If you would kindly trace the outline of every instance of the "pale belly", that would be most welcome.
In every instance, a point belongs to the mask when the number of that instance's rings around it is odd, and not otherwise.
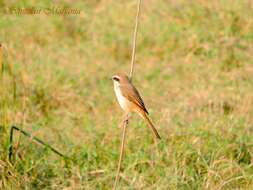
[[[131,111],[130,107],[131,108],[132,103],[123,96],[118,86],[115,85],[114,88],[115,93],[119,103],[122,109],[126,112],[130,112]]]

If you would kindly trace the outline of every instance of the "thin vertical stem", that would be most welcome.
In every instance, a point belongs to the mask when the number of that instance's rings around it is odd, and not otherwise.
[[[121,146],[120,151],[120,155],[118,163],[117,173],[114,184],[113,190],[116,190],[117,184],[118,184],[120,175],[121,167],[124,155],[125,140],[126,138],[125,139],[126,135],[126,130],[128,123],[128,114],[125,119],[124,117],[123,129],[122,133]]]
[[[139,15],[140,11],[141,4],[141,0],[139,0],[137,7],[137,10],[135,22],[135,27],[133,35],[133,42],[132,55],[131,64],[131,68],[129,76],[130,80],[132,78],[133,74],[135,61],[136,47],[137,36],[138,28]]]
[[[3,54],[2,45],[0,42],[0,70],[2,76],[3,70]]]
[[[121,167],[123,159],[124,153],[125,142],[126,132],[127,124],[128,126],[129,115],[127,114],[124,120],[123,129],[121,144],[120,155],[118,165],[117,172],[114,184],[113,190],[116,190],[118,182],[119,182]],[[140,10],[141,4],[141,0],[139,0],[137,6],[137,10],[135,22],[135,27],[133,35],[133,45],[132,52],[131,67],[129,75],[130,80],[132,79],[134,68],[135,61],[136,47],[137,35],[138,27],[138,23]]]

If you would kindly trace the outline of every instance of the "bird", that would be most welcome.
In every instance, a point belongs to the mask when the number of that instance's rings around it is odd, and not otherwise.
[[[144,102],[135,86],[133,85],[131,81],[127,75],[123,73],[119,73],[112,76],[112,78],[114,86],[114,91],[120,106],[126,114],[133,112],[135,112],[139,114],[146,122],[152,131],[154,136],[158,139],[162,139],[161,138],[158,132],[153,124],[149,118],[149,113],[146,107],[145,106]]]

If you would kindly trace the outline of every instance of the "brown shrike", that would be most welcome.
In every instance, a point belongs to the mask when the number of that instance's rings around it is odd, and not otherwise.
[[[114,85],[114,90],[119,103],[121,107],[124,111],[127,114],[131,112],[136,112],[146,121],[148,125],[151,129],[156,138],[161,139],[161,138],[148,116],[148,112],[142,99],[139,93],[132,83],[131,82],[127,75],[123,74],[117,74],[112,77],[112,78]]]

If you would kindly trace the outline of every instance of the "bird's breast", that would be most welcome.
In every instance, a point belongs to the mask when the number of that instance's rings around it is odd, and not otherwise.
[[[126,99],[122,94],[120,87],[118,85],[114,85],[114,90],[119,103],[121,107],[124,111],[129,112],[130,110],[130,104],[129,100]]]

